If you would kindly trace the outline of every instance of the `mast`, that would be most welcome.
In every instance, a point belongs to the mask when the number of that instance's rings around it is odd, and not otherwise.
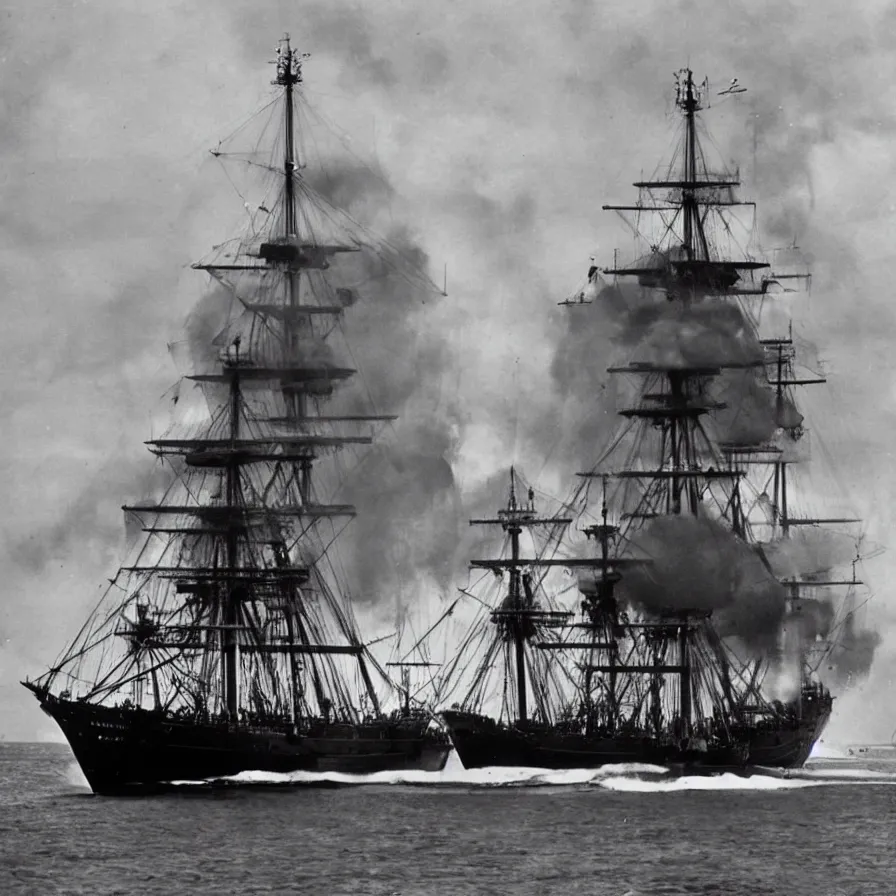
[[[285,142],[283,165],[284,175],[284,224],[282,236],[285,240],[298,235],[294,176],[295,168],[294,105],[293,89],[302,79],[301,60],[291,46],[289,35],[287,33],[277,50],[276,83],[284,88]],[[293,606],[297,596],[292,588],[285,590],[283,611],[286,621],[288,641],[292,646],[296,643],[296,622]],[[305,417],[306,411],[304,393],[295,391],[285,396],[286,419]],[[287,302],[290,309],[295,309],[300,301],[300,272],[289,267],[286,272],[288,293]],[[306,456],[299,459],[300,473],[300,498],[303,503],[310,503],[311,460]],[[308,326],[310,320],[284,316],[283,325],[286,332],[287,357],[291,356],[297,345],[298,338],[293,323]],[[300,670],[296,654],[291,652],[289,659],[293,707],[300,705]],[[311,661],[316,697],[320,705],[326,699],[317,666]],[[284,544],[280,553],[287,554]]]
[[[524,530],[546,527],[566,527],[572,518],[560,517],[540,517],[536,511],[534,489],[529,488],[528,499],[524,504],[517,498],[515,469],[511,466],[508,502],[505,508],[498,511],[495,518],[469,520],[470,525],[499,525],[509,538],[509,556],[493,559],[471,560],[470,567],[493,570],[497,574],[507,571],[509,575],[508,589],[503,601],[489,614],[501,638],[512,645],[517,720],[524,723],[530,718],[528,686],[528,677],[535,674],[531,660],[527,660],[526,646],[540,630],[562,624],[572,614],[542,609],[537,603],[529,573],[522,570],[558,566],[598,566],[598,562],[522,556],[520,538]],[[552,642],[535,644],[539,649],[550,649],[558,645]],[[482,674],[488,671],[483,666]]]
[[[607,672],[609,679],[605,695],[607,710],[602,720],[612,729],[618,724],[618,699],[617,692],[619,657],[619,626],[618,607],[614,592],[615,584],[620,578],[619,573],[611,571],[612,558],[610,554],[611,540],[618,531],[618,527],[609,523],[609,510],[607,502],[608,475],[603,475],[602,480],[601,523],[584,529],[586,537],[595,539],[600,545],[600,573],[593,601],[586,598],[584,608],[589,635],[591,660],[585,671],[584,697],[589,711],[588,725],[591,725],[590,713],[593,693],[592,676],[597,666],[596,655],[605,650],[607,654]]]
[[[284,88],[284,119],[285,143],[283,164],[284,180],[284,205],[282,239],[284,243],[296,240],[298,235],[298,222],[295,189],[295,180],[297,168],[295,156],[295,121],[294,90],[302,81],[302,60],[308,57],[291,48],[290,35],[286,34],[278,49],[276,84]],[[289,264],[286,269],[287,305],[294,313],[283,317],[287,355],[291,356],[298,347],[300,327],[307,329],[310,321],[295,314],[295,310],[301,303],[301,268]],[[304,392],[292,391],[286,397],[287,414],[295,419],[306,416],[306,397]],[[313,458],[309,457],[299,460],[300,491],[303,501],[309,501]]]
[[[712,257],[703,222],[711,209],[741,205],[754,205],[736,198],[731,191],[739,185],[739,180],[726,174],[713,174],[705,169],[696,127],[696,115],[704,108],[709,89],[708,78],[697,86],[690,69],[684,68],[675,74],[676,88],[676,105],[684,117],[681,166],[664,179],[637,182],[633,185],[643,193],[635,205],[603,205],[602,209],[620,212],[653,213],[660,215],[664,240],[668,243],[670,236],[681,242],[661,248],[645,237],[651,253],[626,267],[604,271],[615,276],[636,276],[642,286],[663,290],[669,299],[694,300],[706,295],[764,294],[768,287],[764,280],[759,288],[738,286],[744,274],[770,267],[766,262],[752,259],[726,260]],[[624,218],[631,228],[640,236],[639,228]],[[657,191],[667,192],[665,198],[657,198]]]
[[[519,539],[522,529],[516,522],[515,516],[518,509],[516,499],[513,467],[510,469],[510,496],[508,506],[508,525],[506,529],[511,539],[511,556],[514,564],[510,571],[510,606],[519,613],[523,611],[522,600],[522,590],[520,586],[520,570],[517,564],[520,558]],[[522,616],[518,615],[513,624],[513,636],[515,645],[518,719],[526,722],[527,716],[525,645],[522,621]]]
[[[293,90],[302,80],[302,59],[306,57],[291,48],[290,38],[287,33],[277,51],[278,55],[276,79],[273,83],[284,87],[285,143],[285,154],[283,163],[285,200],[284,215],[284,236],[295,238],[298,230],[297,223],[294,178],[295,169],[294,106]]]
[[[686,69],[678,76],[676,103],[685,114],[685,166],[682,190],[683,232],[683,244],[689,261],[695,261],[698,257],[704,260],[708,259],[709,253],[696,199],[697,179],[697,152],[696,113],[700,107],[700,93],[694,84],[692,70]]]
[[[224,700],[229,718],[234,722],[238,719],[239,705],[239,651],[237,628],[239,622],[242,588],[235,583],[229,587],[225,603],[223,639],[224,681]],[[227,504],[234,514],[229,518],[226,539],[227,567],[232,570],[239,567],[236,519],[240,503],[240,472],[238,464],[234,462],[236,455],[234,451],[231,462],[225,467]],[[231,450],[235,449],[240,433],[240,406],[239,357],[240,340],[238,336],[234,343],[233,374],[230,381],[230,432]]]

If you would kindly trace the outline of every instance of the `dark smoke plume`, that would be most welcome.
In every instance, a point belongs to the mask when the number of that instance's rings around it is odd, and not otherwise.
[[[654,292],[652,304],[638,305],[630,310],[623,337],[626,343],[634,346],[632,361],[673,368],[752,365],[763,361],[763,353],[754,332],[738,306],[713,297],[686,304],[677,301],[669,302]]]
[[[691,608],[712,611],[722,637],[735,636],[751,647],[766,647],[775,642],[784,613],[786,594],[783,588],[769,572],[754,551],[719,523],[709,519],[675,515],[654,518],[638,533],[635,542],[638,551],[651,559],[650,563],[626,573],[623,589],[632,602],[651,612]]]
[[[678,302],[668,302],[654,291],[627,284],[603,287],[590,307],[570,309],[566,331],[558,342],[551,369],[555,388],[568,405],[565,417],[565,456],[591,465],[616,425],[615,415],[626,386],[606,372],[607,366],[636,363],[675,368],[735,366],[722,371],[712,388],[716,397],[728,406],[719,419],[721,440],[755,444],[769,439],[780,424],[774,395],[760,381],[760,367],[748,367],[763,361],[762,347],[739,307],[713,298],[685,306]]]

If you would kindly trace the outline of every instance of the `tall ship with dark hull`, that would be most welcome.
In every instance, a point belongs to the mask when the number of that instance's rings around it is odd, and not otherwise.
[[[563,303],[579,331],[594,333],[588,351],[612,353],[615,406],[622,422],[608,433],[606,448],[563,501],[539,496],[512,470],[505,505],[494,517],[470,521],[495,530],[492,558],[474,560],[469,614],[451,614],[460,647],[441,672],[435,693],[459,757],[467,768],[502,765],[566,768],[633,762],[696,771],[802,766],[820,737],[832,712],[833,696],[817,672],[833,667],[856,620],[858,520],[844,511],[826,516],[811,512],[811,503],[831,491],[799,486],[798,464],[808,467],[810,438],[796,405],[796,390],[825,380],[801,367],[791,325],[780,309],[758,313],[808,282],[793,248],[770,259],[757,251],[751,203],[738,199],[739,176],[721,166],[711,170],[701,142],[701,110],[743,92],[736,82],[716,95],[684,69],[675,76],[680,129],[674,158],[638,187],[639,199],[631,205],[603,206],[622,215],[635,235],[634,262],[601,271],[593,257],[586,279]],[[767,318],[777,330],[761,332]],[[601,392],[595,382],[595,415]]]
[[[358,296],[351,283],[396,272],[428,289],[431,283],[376,237],[319,191],[307,177],[298,116],[307,111],[301,89],[303,58],[286,38],[277,49],[273,99],[252,119],[276,145],[262,154],[263,143],[224,143],[212,154],[259,177],[262,193],[254,205],[239,188],[249,226],[194,267],[210,274],[218,303],[227,309],[223,328],[209,345],[197,337],[188,397],[179,389],[178,415],[165,435],[147,443],[168,471],[164,496],[123,508],[138,532],[131,564],[120,569],[104,598],[59,662],[37,681],[24,682],[63,731],[93,791],[104,794],[153,789],[175,781],[216,779],[246,772],[440,770],[453,748],[426,708],[405,701],[361,635],[336,549],[355,508],[332,500],[341,481],[333,453],[361,449],[391,417],[330,409],[338,387],[355,373],[337,362],[327,341]]]

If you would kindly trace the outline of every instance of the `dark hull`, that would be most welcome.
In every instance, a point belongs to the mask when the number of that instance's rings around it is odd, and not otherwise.
[[[832,710],[832,701],[828,698],[804,708],[803,717],[772,728],[734,729],[734,736],[744,738],[749,746],[749,762],[754,765],[778,768],[801,768],[808,759],[815,744],[820,738],[830,718]]]
[[[494,766],[517,766],[556,769],[594,768],[609,764],[632,763],[689,769],[693,772],[739,770],[745,766],[745,750],[739,746],[711,745],[705,752],[683,749],[671,743],[661,743],[654,738],[592,735],[560,732],[548,729],[523,729],[502,724],[483,716],[459,711],[444,711],[442,715],[460,759],[466,769]]]
[[[741,746],[711,746],[706,753],[682,750],[673,744],[661,743],[652,738],[591,735],[559,732],[555,729],[521,729],[512,725],[505,725],[483,716],[459,711],[444,711],[442,715],[460,759],[466,769],[493,766],[519,766],[555,769],[590,768],[608,764],[635,763],[688,769],[694,772],[732,770],[761,766],[773,768],[799,768],[805,763],[828,721],[831,711],[830,701],[825,701],[814,707],[800,719],[772,727],[745,727],[732,729],[732,742]]]
[[[40,705],[61,727],[93,792],[109,795],[157,790],[174,781],[195,781],[230,776],[249,771],[284,773],[302,771],[359,774],[396,770],[440,771],[444,766],[452,747],[443,734],[427,730],[427,720],[376,721],[359,725],[317,723],[296,734],[286,728],[234,725],[213,721],[203,723],[139,709],[98,706],[84,702],[72,702],[44,694]]]

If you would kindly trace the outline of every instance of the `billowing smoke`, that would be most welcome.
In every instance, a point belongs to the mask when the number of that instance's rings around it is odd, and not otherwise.
[[[857,621],[854,614],[850,614],[837,638],[837,643],[821,672],[827,680],[832,681],[834,685],[848,686],[867,676],[871,668],[876,649],[883,643],[883,637],[879,631],[861,627]]]
[[[835,602],[836,598],[828,593],[814,597],[798,597],[791,601],[791,614],[787,621],[787,627],[804,652],[814,644],[825,641],[831,636],[836,615]]]
[[[591,358],[599,364],[591,372],[590,381],[606,378],[606,368],[611,362],[610,355],[636,363],[668,368],[723,367],[744,367],[762,364],[764,355],[753,328],[738,306],[714,297],[684,304],[679,301],[666,301],[659,292],[626,283],[605,286],[597,293],[591,306],[570,309],[567,319],[567,331],[556,349],[553,371],[559,385],[564,385]]]
[[[680,368],[757,365],[763,361],[762,349],[753,330],[738,306],[714,297],[684,304],[679,301],[670,302],[653,292],[654,301],[631,309],[623,337],[628,344],[633,344],[632,361],[654,364],[661,367]]]
[[[822,573],[835,570],[856,558],[857,550],[856,540],[853,536],[835,531],[816,527],[798,527],[785,538],[763,545],[765,555],[775,574],[782,578],[816,577]]]
[[[722,440],[754,443],[768,439],[777,427],[775,397],[761,383],[762,346],[739,307],[712,297],[690,305],[666,301],[656,292],[627,284],[607,286],[597,294],[591,306],[570,309],[566,331],[558,342],[551,369],[556,390],[569,407],[565,417],[566,455],[580,463],[594,462],[614,425],[615,414],[626,386],[605,371],[608,366],[632,363],[672,368],[725,367],[713,389],[728,408],[721,419]]]
[[[455,582],[457,570],[454,564],[462,516],[460,493],[454,479],[451,462],[456,447],[455,440],[442,424],[425,434],[418,430],[419,421],[407,427],[397,423],[391,444],[375,447],[352,474],[344,494],[358,508],[358,516],[343,537],[342,555],[348,560],[349,576],[348,585],[356,602],[389,606],[414,604],[449,590]]]
[[[90,480],[73,503],[62,507],[54,524],[19,538],[16,548],[17,563],[34,573],[40,573],[46,565],[68,556],[74,532],[90,533],[89,542],[80,548],[113,566],[121,561],[122,523],[119,505],[142,502],[151,503],[160,498],[172,477],[170,469],[147,455],[135,452],[124,446],[120,455],[113,455],[102,472]],[[128,516],[126,534],[128,543],[142,525],[133,516]]]
[[[571,471],[574,464],[587,469],[606,445],[617,424],[616,413],[622,384],[618,378],[610,378],[605,369],[617,360],[618,349],[616,344],[623,329],[629,303],[638,301],[641,294],[639,290],[622,287],[608,287],[599,292],[593,305],[570,309],[565,321],[566,325],[555,350],[550,369],[558,406],[562,409],[562,418],[551,432],[537,432],[530,429],[530,436],[545,457],[552,446],[552,438],[559,436],[562,440],[550,459],[555,466]]]
[[[797,430],[803,419],[787,397],[779,399],[766,382],[763,349],[739,307],[713,299],[685,306],[636,287],[615,287],[603,289],[595,298],[598,314],[580,313],[559,345],[552,367],[556,384],[586,407],[589,400],[599,413],[586,413],[575,435],[581,440],[572,451],[580,456],[590,448],[592,461],[599,455],[601,428],[607,429],[620,389],[606,386],[608,378],[595,361],[605,367],[622,360],[667,367],[723,367],[711,386],[712,396],[727,406],[713,421],[716,437],[725,442],[753,446],[774,441],[777,433]],[[637,605],[649,610],[688,608],[712,610],[718,633],[752,652],[774,646],[783,629],[787,595],[778,578],[800,578],[850,562],[856,549],[853,541],[821,530],[795,530],[789,539],[763,546],[771,572],[756,552],[715,521],[686,517],[664,517],[653,521],[636,535],[636,543],[654,562],[644,569],[626,573],[623,589]],[[835,604],[825,597],[792,626],[791,639],[807,650],[829,628]],[[795,444],[784,438],[782,459],[797,460]],[[858,639],[870,656],[875,646],[862,635]],[[631,439],[622,446],[627,451],[632,448]]]
[[[633,603],[649,611],[692,609],[711,611],[721,637],[735,636],[751,648],[771,647],[777,637],[786,607],[786,592],[753,550],[719,523],[710,519],[675,515],[652,519],[638,534],[635,543],[639,554],[649,557],[651,562],[626,572],[623,591]]]
[[[771,442],[777,430],[794,431],[802,424],[803,419],[788,396],[777,397],[773,389],[768,385],[763,369],[750,368],[742,370],[731,369],[722,371],[713,384],[712,393],[725,407],[715,414],[713,422],[719,442],[741,445],[759,445]]]
[[[423,593],[444,592],[453,585],[454,560],[459,534],[461,497],[452,469],[463,437],[462,412],[455,397],[445,386],[457,362],[444,336],[424,325],[424,315],[434,307],[437,293],[420,282],[418,273],[428,269],[428,259],[405,226],[391,224],[385,228],[386,244],[377,244],[377,250],[342,256],[327,275],[351,301],[341,325],[344,345],[338,340],[309,355],[323,361],[344,357],[358,372],[321,411],[327,413],[399,415],[399,421],[384,430],[378,444],[347,472],[339,495],[356,506],[359,514],[341,540],[340,553],[348,569],[348,586],[356,602],[394,607],[396,602],[417,602]],[[318,191],[363,224],[378,230],[387,221],[382,213],[392,194],[384,178],[363,167],[329,164],[324,173],[310,179]]]
[[[219,362],[222,350],[227,347],[227,337],[238,313],[235,307],[236,301],[231,292],[222,285],[214,285],[200,298],[187,316],[185,323],[185,340],[169,347],[175,363],[182,372],[196,373],[212,371]]]

